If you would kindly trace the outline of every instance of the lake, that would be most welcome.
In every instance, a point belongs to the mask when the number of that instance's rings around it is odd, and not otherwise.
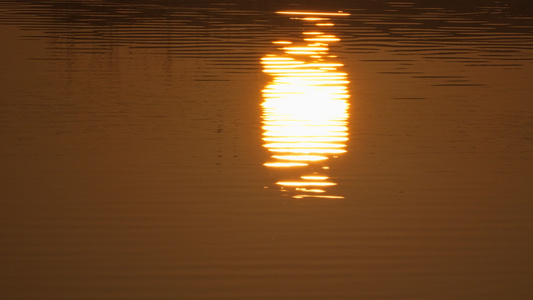
[[[0,146],[0,290],[4,299],[444,299],[533,299],[533,36],[533,5],[523,0],[475,0],[471,1],[411,0],[316,1],[172,0],[102,1],[0,0]]]

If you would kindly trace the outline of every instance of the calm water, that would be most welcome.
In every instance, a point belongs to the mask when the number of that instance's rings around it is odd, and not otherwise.
[[[323,1],[95,1],[0,1],[0,202],[0,290],[2,299],[533,299],[533,26],[533,6],[526,1],[512,0],[492,1]]]

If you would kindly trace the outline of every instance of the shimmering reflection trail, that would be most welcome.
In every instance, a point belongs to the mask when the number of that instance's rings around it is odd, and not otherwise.
[[[328,161],[347,151],[346,144],[348,137],[348,103],[349,96],[347,74],[340,70],[344,65],[336,60],[336,56],[330,54],[330,44],[341,41],[338,37],[323,30],[333,26],[332,17],[349,15],[345,13],[307,12],[277,12],[302,21],[310,30],[305,30],[302,34],[303,41],[278,40],[272,43],[279,46],[280,53],[267,55],[262,58],[263,71],[273,77],[263,90],[263,136],[264,146],[271,154],[270,160],[263,165],[275,170],[280,179],[276,183],[286,195],[296,198],[316,197],[323,198],[343,198],[343,196],[330,194],[326,188],[337,185],[329,174]]]

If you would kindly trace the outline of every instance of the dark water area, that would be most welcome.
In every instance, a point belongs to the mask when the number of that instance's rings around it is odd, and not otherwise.
[[[533,10],[531,2],[515,0],[442,1],[438,0],[390,1],[162,1],[1,1],[0,6],[0,267],[0,299],[533,299],[533,256]]]

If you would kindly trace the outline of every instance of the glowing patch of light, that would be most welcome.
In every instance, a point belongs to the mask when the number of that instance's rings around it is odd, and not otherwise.
[[[297,161],[317,161],[329,159],[328,158],[327,156],[311,155],[275,155],[271,157],[282,160]]]
[[[298,187],[315,186],[325,186],[323,187],[337,185],[337,184],[333,182],[316,181],[280,181],[275,183],[282,186]]]
[[[328,144],[320,143],[268,143],[263,145],[267,148],[286,148],[290,149],[299,148],[318,149],[322,149],[339,148],[346,147],[346,145],[342,144],[338,144],[326,143]]]
[[[302,20],[307,21],[322,21],[329,20],[329,18],[325,18],[311,17],[305,17],[303,18],[302,19]]]
[[[285,142],[283,141],[309,142],[321,141],[328,142],[343,142],[348,140],[348,138],[346,137],[272,137],[270,138],[263,138],[264,142],[265,141]]]
[[[299,167],[305,166],[309,165],[306,163],[288,162],[275,162],[273,163],[265,163],[264,165],[268,167]]]
[[[314,189],[300,188],[296,188],[297,191],[305,192],[316,193],[325,193],[326,191],[327,190],[319,189]]]
[[[314,42],[326,42],[337,41],[341,39],[331,38],[322,38],[318,37],[320,38],[306,38],[305,41]]]
[[[307,15],[326,16],[347,16],[351,15],[349,13],[341,12],[342,11],[336,12],[315,12],[295,11],[279,11],[275,13],[281,14],[294,15]]]
[[[291,197],[296,199],[311,198],[316,198],[333,199],[342,199],[346,198],[342,196],[322,195],[295,195]]]
[[[343,149],[305,149],[295,148],[293,149],[269,149],[270,152],[279,153],[291,153],[310,154],[339,154],[346,153],[347,151]]]
[[[305,175],[300,177],[303,179],[308,180],[325,180],[329,178],[328,176],[312,175]]]
[[[274,41],[273,44],[284,44],[282,45],[292,44],[292,42],[288,41]]]

